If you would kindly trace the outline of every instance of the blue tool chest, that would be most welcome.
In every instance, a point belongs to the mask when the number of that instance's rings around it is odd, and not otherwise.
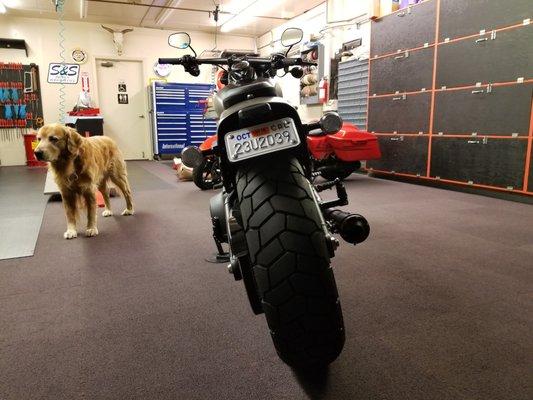
[[[204,107],[203,101],[214,91],[214,85],[208,84],[184,83],[169,83],[156,81],[150,86],[151,108],[151,119],[154,156],[158,157],[163,154],[180,154],[184,147],[190,145],[199,146],[207,137],[216,133],[216,120],[203,117]]]

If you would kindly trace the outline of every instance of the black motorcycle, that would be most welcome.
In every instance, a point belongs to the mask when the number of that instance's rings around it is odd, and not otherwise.
[[[348,203],[345,189],[339,179],[315,185],[310,183],[312,173],[306,139],[309,131],[319,128],[326,134],[338,130],[343,122],[337,114],[327,114],[318,123],[306,125],[302,123],[295,108],[283,99],[281,91],[271,80],[279,69],[297,78],[302,76],[302,66],[311,65],[300,58],[287,58],[290,48],[302,40],[302,30],[291,28],[284,31],[280,43],[289,48],[286,54],[276,54],[268,58],[237,57],[202,59],[189,55],[178,58],[161,58],[158,63],[181,65],[193,76],[199,76],[199,64],[217,65],[228,72],[228,84],[213,98],[219,117],[217,145],[214,149],[222,177],[223,189],[210,200],[213,235],[218,248],[228,242],[230,259],[228,268],[236,280],[243,280],[252,309],[256,314],[265,313],[273,342],[281,359],[295,368],[314,368],[327,365],[337,358],[343,347],[345,336],[341,306],[330,260],[339,244],[331,233],[339,233],[343,239],[353,244],[362,242],[369,236],[369,225],[364,217],[332,208]],[[176,32],[169,37],[169,45],[181,49],[190,48],[190,35]],[[323,202],[318,192],[336,187],[338,199]]]

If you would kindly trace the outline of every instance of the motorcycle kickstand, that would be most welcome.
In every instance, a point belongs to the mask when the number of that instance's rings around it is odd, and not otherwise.
[[[220,241],[217,237],[215,233],[213,233],[213,238],[218,252],[210,256],[205,258],[205,262],[206,261],[210,263],[228,263],[230,260],[230,254],[229,252],[225,252]]]

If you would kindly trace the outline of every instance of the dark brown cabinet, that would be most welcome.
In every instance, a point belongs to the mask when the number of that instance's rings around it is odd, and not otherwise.
[[[495,33],[489,33],[477,37],[440,45],[438,49],[437,74],[436,87],[456,87],[474,85],[479,82],[483,83],[506,82],[516,81],[518,78],[529,79],[533,78],[533,24]]]
[[[432,44],[435,42],[436,18],[436,1],[427,1],[392,14],[383,17],[377,20],[372,24],[371,31],[371,46],[370,53],[371,57],[389,54],[400,50],[404,50],[424,46],[425,43]]]
[[[434,53],[434,47],[414,51],[407,51],[394,55],[374,60],[372,64],[372,73],[370,76],[370,94],[383,94],[399,92],[408,92],[419,91],[423,89],[430,89],[432,86],[432,80]]]
[[[439,29],[439,41],[443,41],[447,38],[451,39],[479,33],[482,30],[490,31],[496,29],[505,27],[519,23],[528,18],[533,18],[533,5],[531,0],[513,0],[509,1],[495,0],[441,0],[440,20]]]
[[[533,84],[527,84],[492,87],[488,86],[458,90],[437,91],[435,95],[434,116],[434,133],[455,134],[467,134],[476,133],[482,135],[509,136],[527,136],[529,132],[531,102],[533,91]]]
[[[497,139],[485,137],[469,138],[456,138],[434,137],[432,143],[431,176],[457,181],[500,187],[510,189],[522,189],[524,176],[524,165],[526,156],[527,140],[521,139]]]
[[[414,136],[394,135],[388,136],[380,135],[378,139],[382,155],[381,159],[369,161],[367,163],[367,168],[370,168],[398,173],[402,173],[425,176],[426,174],[428,155],[428,136]]]
[[[533,194],[533,167],[531,149],[533,141],[532,103],[533,99],[533,22],[533,0],[427,0],[418,5],[372,22],[368,116],[368,130],[378,133],[383,158],[368,163],[368,167],[378,171],[400,173],[494,189]],[[439,39],[434,43],[437,23]]]
[[[533,193],[533,160],[532,162],[533,156],[533,148],[530,149],[529,168],[529,175],[528,188],[527,186],[526,190]]]
[[[429,129],[429,117],[431,98],[431,94],[429,93],[422,93],[406,95],[402,94],[391,96],[369,98],[368,123],[368,130],[372,132],[387,133],[420,133],[418,132],[428,133]]]

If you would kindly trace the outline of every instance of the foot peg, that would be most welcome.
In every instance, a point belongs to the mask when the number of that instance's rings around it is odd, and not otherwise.
[[[339,178],[320,184],[315,184],[314,187],[317,193],[335,187],[337,194],[337,199],[326,201],[322,201],[319,197],[319,205],[321,210],[326,210],[332,207],[343,206],[348,204],[348,198],[345,187]]]
[[[370,232],[370,227],[367,220],[362,216],[358,214],[354,214],[340,210],[331,208],[324,210],[324,216],[332,226],[332,231],[335,233],[339,233],[342,238],[348,243],[357,244],[366,240]]]

